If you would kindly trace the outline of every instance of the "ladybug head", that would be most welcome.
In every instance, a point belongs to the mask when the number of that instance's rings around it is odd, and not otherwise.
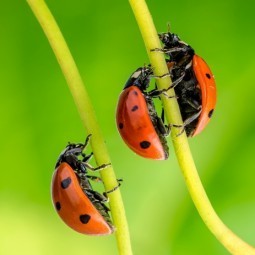
[[[150,76],[152,73],[152,71],[150,67],[148,66],[149,67],[143,66],[145,67],[140,67],[131,75],[129,79],[125,85],[124,89],[134,85],[138,87],[138,88],[142,90],[142,91],[147,89],[149,85],[150,80]]]
[[[84,158],[86,157],[82,154],[82,150],[84,149],[84,144],[80,143],[74,144],[76,143],[68,143],[68,144],[64,150],[61,153],[56,164],[55,168],[57,168],[61,163],[65,162],[69,164],[73,169],[77,169],[79,167],[77,167],[80,161],[79,161],[78,157],[81,156]]]
[[[137,69],[137,71],[139,74],[137,77],[137,78],[134,83],[137,86],[143,91],[147,89],[149,86],[150,80],[150,76],[152,73],[152,69],[149,67],[143,66],[145,67],[141,67]]]
[[[178,35],[173,33],[167,32],[168,33],[163,33],[159,34],[159,38],[161,41],[165,46],[165,47],[169,48],[176,47],[179,45],[180,39]]]

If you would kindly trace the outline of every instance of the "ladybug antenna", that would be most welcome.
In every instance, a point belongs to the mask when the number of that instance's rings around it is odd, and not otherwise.
[[[167,22],[167,31],[169,34],[171,30],[171,26],[170,22]]]
[[[145,63],[143,67],[141,70],[141,79],[142,77],[142,80],[145,75],[147,67]]]

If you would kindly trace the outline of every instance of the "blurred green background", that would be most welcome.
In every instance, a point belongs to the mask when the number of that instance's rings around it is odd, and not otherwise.
[[[0,53],[1,105],[0,109],[2,118],[1,132],[0,225],[0,255],[89,254],[99,255],[104,254],[117,255],[115,236],[101,237],[91,237],[77,234],[62,223],[53,209],[50,196],[50,185],[56,159],[68,141],[78,142],[83,141],[86,135],[65,81],[50,47],[36,19],[25,1],[2,1],[0,14]],[[56,1],[47,1],[68,43],[89,92],[110,153],[117,176],[125,180],[121,188],[130,230],[134,253],[138,255],[198,255],[202,254],[223,255],[229,254],[207,229],[201,220],[188,194],[171,145],[170,159],[166,162],[154,162],[139,157],[129,150],[121,140],[115,125],[115,110],[118,97],[127,78],[138,67],[148,62],[142,39],[130,7],[128,1],[92,1],[88,0]],[[255,85],[254,76],[255,64],[254,1],[228,0],[216,0],[211,3],[199,0],[188,1],[147,0],[158,31],[167,31],[167,22],[170,21],[172,31],[179,34],[182,39],[192,45],[207,62],[215,74],[218,90],[218,102],[214,116],[210,124],[202,134],[189,141],[200,175],[210,199],[220,217],[230,228],[246,241],[254,245],[255,213],[255,189],[254,185],[255,173],[255,115]]]

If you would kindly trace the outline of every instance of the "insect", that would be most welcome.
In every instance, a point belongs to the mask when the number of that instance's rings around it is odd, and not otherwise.
[[[106,194],[115,190],[117,187],[109,191],[104,193],[104,195],[92,189],[89,179],[97,181],[102,181],[99,177],[88,175],[88,169],[94,171],[103,169],[109,166],[111,164],[104,164],[95,168],[92,167],[88,162],[94,153],[87,155],[82,152],[85,149],[89,142],[91,135],[88,135],[84,144],[82,143],[74,144],[76,143],[69,143],[61,154],[57,162],[55,171],[52,180],[52,191],[51,189],[53,203],[58,214],[65,223],[74,230],[81,233],[89,235],[107,235],[113,233],[114,229],[109,214],[109,209],[105,204],[108,200]]]
[[[178,35],[168,32],[159,34],[160,39],[164,45],[164,49],[154,49],[151,51],[161,51],[167,54],[170,59],[167,59],[167,62],[172,80],[176,81],[185,73],[184,77],[178,84],[178,86],[174,85],[176,94],[182,116],[184,120],[184,128],[188,136],[194,136],[200,133],[205,128],[213,114],[216,103],[216,86],[214,77],[209,67],[206,63],[200,56],[196,55],[194,50],[191,46],[180,40]]]
[[[167,145],[166,136],[168,136],[170,130],[169,126],[165,126],[162,120],[156,112],[153,100],[154,97],[159,97],[160,94],[164,94],[169,97],[166,93],[167,89],[159,90],[156,88],[150,91],[146,91],[149,86],[151,78],[164,78],[165,76],[169,76],[169,73],[159,76],[154,76],[151,67],[139,67],[130,77],[126,83],[122,92],[119,97],[116,114],[116,121],[119,132],[124,141],[134,152],[143,157],[156,160],[164,160],[168,158],[169,154],[169,149]],[[182,80],[183,76],[180,76],[171,86],[175,86]]]
[[[117,107],[116,115],[116,119],[118,130],[122,138],[129,148],[139,155],[146,158],[157,160],[164,160],[168,158],[169,152],[165,136],[168,136],[168,130],[164,125],[160,117],[158,117],[152,98],[155,91],[145,92],[149,85],[152,72],[151,67],[140,67],[132,74],[126,83],[124,89],[120,95]]]

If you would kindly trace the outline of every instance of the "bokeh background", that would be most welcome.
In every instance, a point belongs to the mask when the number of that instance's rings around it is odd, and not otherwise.
[[[78,142],[83,141],[86,135],[66,83],[51,49],[39,25],[25,1],[2,1],[0,11],[0,75],[1,85],[0,102],[1,120],[1,144],[0,148],[1,166],[0,191],[0,255],[16,255],[91,254],[99,255],[104,254],[117,255],[115,236],[101,237],[90,237],[77,234],[62,223],[53,209],[50,196],[50,185],[56,159],[68,141]],[[205,227],[191,201],[178,166],[172,146],[170,145],[171,154],[168,162],[154,162],[139,157],[129,150],[122,141],[115,127],[115,110],[118,97],[127,78],[138,67],[148,62],[142,39],[130,7],[128,1],[106,1],[74,0],[70,1],[48,0],[47,2],[57,21],[69,45],[87,87],[109,150],[117,176],[125,180],[121,188],[130,230],[134,254],[145,255],[198,255],[202,254],[223,255],[229,254]],[[192,45],[196,50],[208,63],[215,74],[218,90],[218,102],[214,116],[210,124],[202,134],[189,141],[203,183],[210,199],[220,217],[232,230],[249,243],[255,245],[255,185],[255,130],[255,83],[254,79],[255,61],[254,47],[255,43],[255,5],[253,0],[216,0],[209,2],[198,0],[169,1],[163,0],[147,0],[158,31],[167,31],[167,22],[171,22],[171,30],[180,35],[182,39]]]

